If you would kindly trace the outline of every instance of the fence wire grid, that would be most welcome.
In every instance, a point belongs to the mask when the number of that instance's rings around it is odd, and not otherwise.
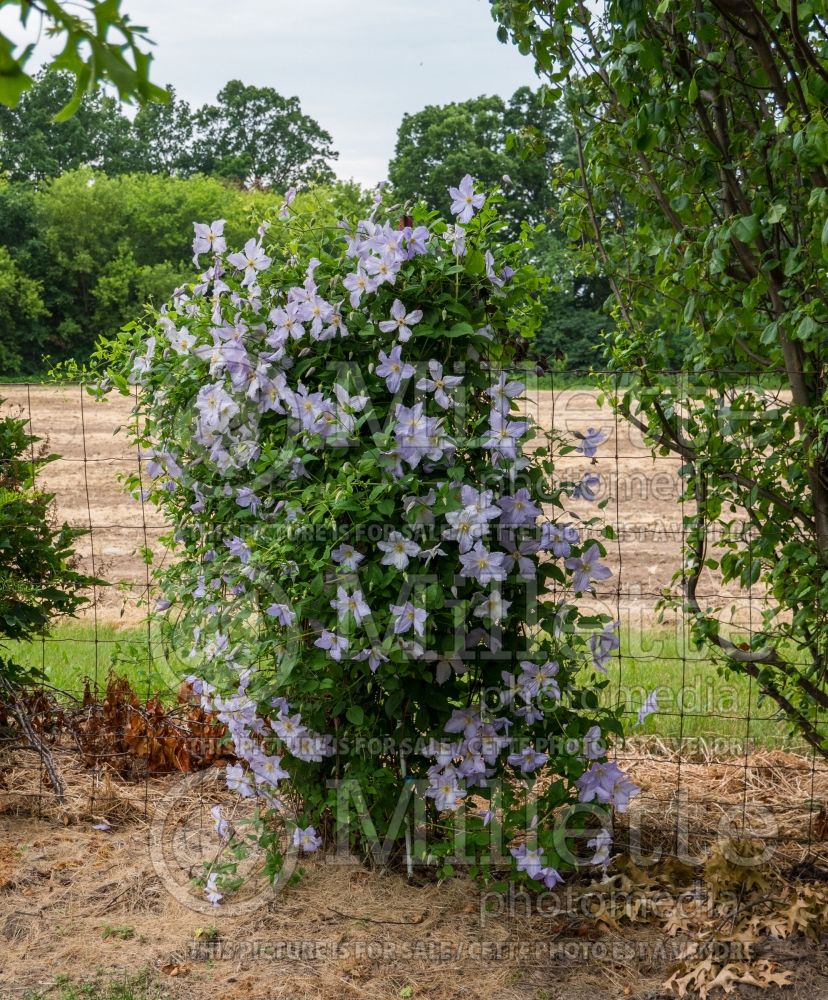
[[[624,706],[628,736],[613,752],[643,788],[635,807],[650,816],[644,839],[681,858],[694,815],[712,819],[727,810],[729,823],[751,830],[750,813],[759,806],[765,810],[763,839],[795,845],[791,860],[828,863],[828,763],[790,731],[774,701],[761,697],[754,679],[719,670],[711,651],[692,647],[687,619],[677,610],[655,610],[666,591],[679,586],[688,521],[678,456],[654,456],[640,431],[613,411],[580,373],[559,373],[536,380],[523,405],[541,427],[569,436],[593,427],[607,434],[590,469],[601,477],[597,498],[608,500],[602,515],[615,531],[605,559],[614,573],[587,604],[619,621],[621,645],[610,666],[610,695]],[[174,701],[188,650],[176,650],[181,662],[170,664],[144,613],[157,594],[146,552],[153,551],[160,562],[171,557],[159,542],[167,529],[157,509],[128,493],[120,480],[133,472],[146,479],[142,459],[124,432],[134,400],[114,393],[101,403],[91,398],[83,386],[17,383],[0,386],[1,413],[18,413],[58,457],[39,473],[38,484],[55,494],[55,518],[85,532],[76,545],[79,570],[106,581],[107,586],[94,588],[89,607],[71,624],[62,624],[36,644],[13,652],[45,672],[53,685],[79,699],[86,676],[93,691],[104,691],[110,670],[118,671],[116,652],[126,644],[141,651],[145,669],[132,677],[133,687],[144,700],[157,695]],[[716,606],[733,635],[748,634],[761,624],[762,588],[724,588],[707,572],[698,586],[703,602]],[[582,455],[556,460],[556,473],[579,475],[585,466]],[[654,690],[658,710],[639,724],[639,710]],[[151,787],[164,776],[144,774],[145,810],[150,808]],[[713,825],[703,825],[697,841],[714,838]],[[673,375],[679,388],[693,376],[678,372]],[[41,806],[51,794],[44,776]],[[776,783],[774,794],[767,793],[766,779]]]

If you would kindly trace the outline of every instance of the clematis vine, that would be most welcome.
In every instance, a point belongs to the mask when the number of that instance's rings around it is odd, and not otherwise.
[[[467,821],[479,832],[502,826],[516,878],[554,887],[570,868],[545,820],[529,825],[533,795],[543,817],[579,803],[624,810],[637,789],[607,755],[621,709],[601,706],[599,672],[609,668],[619,639],[609,616],[581,611],[581,597],[611,575],[598,516],[584,518],[582,503],[597,496],[602,432],[587,427],[571,443],[586,467],[579,482],[562,481],[555,467],[562,442],[531,419],[526,387],[514,360],[519,346],[541,321],[529,239],[498,245],[500,194],[482,192],[469,174],[450,190],[453,225],[421,208],[388,216],[382,190],[366,217],[315,227],[289,192],[282,209],[238,250],[227,248],[220,222],[197,224],[193,252],[201,272],[148,322],[125,329],[115,347],[102,349],[96,362],[112,387],[140,386],[133,430],[149,474],[128,484],[162,509],[176,558],[163,561],[155,610],[174,641],[191,652],[190,687],[228,738],[227,788],[255,805],[261,826],[250,826],[252,844],[290,810],[298,811],[290,846],[307,854],[327,849],[339,821],[354,848],[365,844],[336,811],[330,783],[347,774],[383,837],[411,778],[423,789],[431,857],[439,865],[453,852],[446,815],[473,797],[482,804]],[[215,869],[201,881],[208,899],[218,905],[235,890]],[[231,834],[222,810],[213,815],[222,844]],[[270,869],[279,872],[286,847],[273,844]],[[242,851],[248,826],[236,825],[232,850]],[[611,854],[603,839],[594,852],[602,864]]]

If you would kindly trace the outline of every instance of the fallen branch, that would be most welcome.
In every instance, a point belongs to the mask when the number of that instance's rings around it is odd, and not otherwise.
[[[0,683],[5,690],[8,703],[10,708],[29,744],[39,755],[54,791],[58,801],[62,804],[65,798],[63,783],[55,766],[51,753],[43,741],[37,736],[15,691],[7,679],[0,677]]]

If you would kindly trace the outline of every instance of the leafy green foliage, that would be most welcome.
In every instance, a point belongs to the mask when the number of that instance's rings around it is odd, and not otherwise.
[[[463,102],[427,107],[417,113],[405,115],[399,128],[395,154],[389,166],[389,177],[399,198],[422,201],[447,216],[447,191],[466,170],[488,184],[503,184],[504,196],[503,214],[516,234],[523,222],[547,228],[536,239],[539,269],[550,278],[550,288],[543,293],[545,313],[531,350],[544,365],[561,368],[599,368],[605,366],[602,333],[610,323],[602,308],[609,289],[592,267],[589,273],[573,274],[573,260],[558,224],[560,194],[554,178],[561,169],[576,163],[573,132],[561,103],[551,98],[549,90],[521,87],[508,99],[483,96]]]
[[[0,371],[19,371],[24,361],[19,349],[29,340],[29,336],[38,328],[39,322],[46,313],[42,292],[42,284],[26,275],[16,264],[6,247],[0,246],[0,331],[10,331],[11,336],[0,336]]]
[[[0,107],[0,169],[12,180],[40,181],[88,165],[111,175],[144,172],[188,177],[198,173],[216,176],[240,186],[273,187],[280,191],[301,183],[334,181],[329,162],[337,158],[330,135],[313,119],[303,113],[296,97],[284,98],[273,89],[247,86],[234,79],[219,92],[216,104],[208,104],[194,111],[169,88],[165,92],[166,102],[146,104],[130,119],[116,99],[98,92],[87,94],[69,120],[59,119],[59,111],[71,97],[73,82],[70,73],[40,73],[15,108]]]
[[[73,3],[43,0],[1,0],[0,8],[18,8],[21,28],[25,30],[33,22],[39,21],[38,29],[53,38],[60,38],[63,46],[49,64],[49,68],[68,72],[74,79],[73,91],[58,113],[60,120],[66,119],[76,112],[85,94],[104,81],[115,87],[122,101],[165,101],[167,94],[148,79],[152,57],[145,47],[149,42],[144,27],[133,24],[128,15],[121,11],[121,0],[77,0]],[[16,106],[35,80],[25,71],[35,47],[33,42],[22,46],[0,32],[0,105]]]
[[[232,79],[219,92],[216,104],[203,106],[194,117],[198,133],[193,146],[193,166],[196,171],[256,187],[274,187],[280,190],[303,183],[333,181],[334,175],[328,162],[337,158],[330,135],[313,119],[303,113],[296,97],[284,98],[272,88],[249,86]]]
[[[35,182],[93,163],[108,173],[122,172],[132,166],[139,170],[130,121],[123,113],[117,100],[98,91],[85,97],[74,115],[67,120],[57,121],[55,116],[72,96],[73,80],[69,73],[40,73],[14,109],[0,105],[0,171],[13,180],[31,180]]]
[[[56,616],[73,614],[88,601],[80,590],[96,582],[77,571],[74,565],[73,543],[83,532],[66,525],[54,526],[52,503],[54,495],[37,488],[36,474],[43,465],[57,457],[49,454],[27,430],[27,419],[7,414],[0,417],[0,654],[5,641],[30,640],[45,635]],[[0,656],[0,678],[18,685],[37,677],[37,669],[20,667],[11,659]]]
[[[397,853],[404,839],[400,804],[416,785],[435,856],[448,861],[452,817],[467,789],[489,803],[507,845],[528,837],[554,868],[574,865],[564,845],[599,817],[587,797],[566,831],[551,828],[580,795],[582,779],[620,728],[618,707],[599,704],[608,680],[596,672],[595,645],[608,638],[609,616],[579,611],[578,555],[592,561],[604,554],[600,518],[585,516],[564,551],[543,547],[544,532],[566,522],[575,483],[556,475],[556,456],[575,449],[549,433],[545,448],[515,443],[543,432],[521,416],[522,385],[507,376],[517,349],[538,326],[542,280],[531,263],[531,228],[524,223],[518,240],[503,239],[497,190],[465,217],[462,249],[446,221],[419,204],[398,229],[399,205],[375,204],[368,219],[323,226],[289,211],[274,213],[240,254],[220,232],[196,238],[208,268],[159,312],[130,325],[95,355],[96,391],[136,394],[130,433],[151,462],[149,497],[174,527],[167,541],[177,554],[158,574],[166,608],[156,616],[170,646],[192,649],[193,687],[227,724],[239,762],[228,771],[229,786],[262,802],[262,824],[253,828],[277,875],[283,858],[276,834],[284,807],[278,782],[290,775],[290,803],[310,851],[341,833],[351,849],[367,856],[385,837]],[[511,855],[493,857],[491,833],[479,814],[466,816],[469,852],[484,869],[512,865]],[[206,891],[234,891],[234,859],[212,865]],[[611,769],[605,804],[636,790]],[[544,747],[529,768],[503,750]],[[434,743],[463,732],[438,766]],[[359,284],[359,278],[382,266],[391,280]],[[553,512],[544,529],[531,497]],[[514,693],[536,664],[542,679]],[[511,522],[505,514],[519,502],[532,508]],[[472,771],[448,763],[475,754]],[[480,730],[488,739],[481,751],[468,742]],[[548,783],[529,774],[548,764]],[[516,543],[524,556],[505,565]],[[499,569],[480,573],[489,558]]]
[[[826,751],[826,732],[818,722],[828,707],[828,435],[826,356],[828,345],[828,299],[825,281],[828,239],[828,62],[825,3],[664,0],[660,4],[609,2],[598,13],[582,3],[560,0],[552,5],[500,0],[491,4],[503,41],[511,37],[560,91],[571,113],[578,141],[579,165],[564,211],[568,236],[600,261],[614,292],[614,363],[631,374],[615,403],[655,446],[681,455],[687,488],[685,498],[698,512],[688,519],[689,541],[682,599],[695,624],[697,637],[720,651],[730,669],[747,674],[772,698],[815,748]],[[724,581],[763,585],[768,597],[747,643],[736,644],[725,636],[716,608],[703,608],[695,590],[703,566]],[[666,336],[686,338],[688,378],[665,376]],[[746,511],[751,531],[733,530],[734,513]],[[711,528],[715,552],[707,554]]]
[[[564,115],[556,104],[545,101],[545,91],[521,87],[507,102],[497,96],[483,96],[463,102],[439,106],[431,105],[416,113],[404,115],[398,131],[395,153],[389,165],[389,178],[399,199],[421,200],[448,218],[448,188],[467,172],[488,185],[503,185],[504,195],[503,213],[516,235],[523,220],[532,224],[549,222],[556,200],[550,176],[553,165],[560,161],[571,141],[567,142],[567,127]],[[520,155],[528,143],[532,144],[530,156]]]
[[[0,183],[0,372],[6,375],[36,373],[44,369],[44,355],[56,362],[71,358],[82,363],[99,335],[112,335],[147,303],[161,303],[190,272],[192,252],[188,235],[195,219],[227,219],[227,233],[235,240],[248,230],[252,212],[263,213],[279,203],[274,195],[231,188],[217,179],[198,176],[189,179],[141,174],[111,177],[85,169],[64,174],[34,190],[24,183]],[[364,196],[355,184],[340,183],[301,194],[295,203],[301,216],[333,226],[343,211],[359,207]]]

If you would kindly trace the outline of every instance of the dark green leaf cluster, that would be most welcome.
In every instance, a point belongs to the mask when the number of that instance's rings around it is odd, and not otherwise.
[[[45,635],[55,617],[74,613],[89,601],[83,590],[98,582],[76,570],[73,544],[83,531],[55,523],[53,505],[54,495],[39,488],[36,483],[37,471],[58,456],[48,454],[45,446],[28,432],[26,419],[12,415],[5,415],[0,418],[0,653],[4,640],[30,640]],[[0,654],[0,676],[18,685],[34,678],[35,672],[25,670]]]
[[[501,36],[530,54],[570,109],[579,160],[563,210],[567,235],[600,265],[612,287],[616,328],[612,355],[618,370],[631,372],[617,405],[658,447],[682,457],[692,515],[682,598],[700,637],[722,652],[729,668],[751,675],[815,748],[825,750],[825,729],[816,721],[828,708],[828,412],[826,408],[828,340],[828,9],[822,0],[801,5],[785,0],[663,0],[658,4],[613,0],[596,8],[573,0],[546,3],[498,0],[491,5]],[[735,642],[724,633],[716,607],[705,608],[696,588],[703,566],[746,588],[759,584],[764,600],[745,637]],[[674,337],[685,343],[685,379],[664,375]]]
[[[166,101],[166,93],[149,80],[149,71],[152,57],[145,47],[150,44],[145,27],[134,24],[121,9],[121,0],[77,0],[72,4],[56,0],[3,0],[1,7],[18,7],[21,30],[31,29],[62,41],[62,47],[49,63],[49,69],[65,71],[72,79],[72,89],[58,112],[59,120],[66,120],[76,112],[86,93],[93,90],[101,83],[112,84],[123,101]],[[34,84],[34,78],[25,70],[35,50],[35,42],[16,44],[12,38],[0,32],[0,105],[17,106],[23,96]]]
[[[26,183],[0,183],[0,376],[17,377],[41,373],[48,364],[70,359],[82,364],[99,336],[111,336],[147,304],[161,304],[191,272],[191,242],[193,220],[226,218],[228,236],[236,241],[250,229],[250,216],[275,210],[281,199],[274,194],[231,187],[216,178],[199,176],[187,178],[142,174],[113,176],[81,168],[34,188]],[[297,197],[297,210],[308,218],[324,218],[332,226],[342,213],[358,210],[365,197],[357,185],[340,182]]]
[[[249,86],[231,79],[219,92],[215,103],[193,109],[170,88],[164,91],[165,102],[144,104],[132,118],[126,115],[120,101],[98,90],[85,95],[72,117],[64,120],[58,112],[71,97],[73,85],[71,73],[41,72],[15,108],[5,108],[0,101],[0,171],[13,180],[41,181],[87,165],[111,175],[139,172],[187,177],[202,174],[219,177],[235,185],[283,190],[302,183],[333,181],[331,162],[337,158],[330,134],[302,110],[296,97],[284,97],[272,88]]]

